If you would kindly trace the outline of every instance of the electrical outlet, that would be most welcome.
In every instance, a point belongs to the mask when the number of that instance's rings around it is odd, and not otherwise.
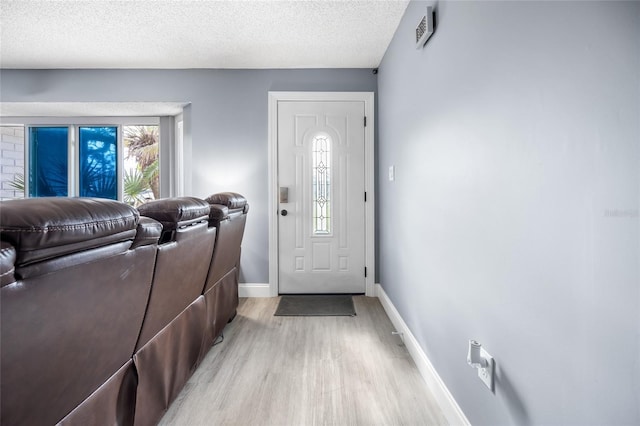
[[[393,166],[389,166],[388,173],[388,180],[390,181],[394,181],[395,179],[395,167]]]
[[[489,389],[494,393],[494,384],[495,362],[493,357],[482,348],[481,351],[481,355],[487,362],[487,366],[483,368],[478,368],[478,376]]]

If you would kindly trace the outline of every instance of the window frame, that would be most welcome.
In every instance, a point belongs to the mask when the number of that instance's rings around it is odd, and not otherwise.
[[[124,187],[123,183],[124,171],[124,150],[123,127],[138,125],[157,126],[161,134],[160,117],[28,117],[20,120],[25,129],[24,169],[25,181],[25,197],[30,197],[29,179],[30,167],[30,128],[37,127],[68,127],[68,197],[76,197],[79,193],[79,177],[78,172],[80,165],[79,140],[79,127],[117,127],[117,133],[117,201],[124,201]],[[160,164],[162,164],[163,146],[162,139],[164,135],[160,134],[158,155]],[[161,169],[159,173],[169,172]],[[167,136],[173,140],[172,134]],[[160,185],[162,192],[162,181]]]

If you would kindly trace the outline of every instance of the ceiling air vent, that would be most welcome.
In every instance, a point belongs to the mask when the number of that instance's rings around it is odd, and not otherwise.
[[[432,7],[427,7],[427,12],[425,16],[424,15],[416,28],[416,48],[418,49],[423,47],[426,43],[429,38],[433,33],[433,16]]]

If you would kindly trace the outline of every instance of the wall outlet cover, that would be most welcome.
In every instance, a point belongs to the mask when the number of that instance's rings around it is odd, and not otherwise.
[[[484,368],[478,368],[478,376],[489,389],[494,393],[494,384],[495,362],[492,356],[489,354],[482,347],[481,354],[484,359],[487,360],[488,365]]]

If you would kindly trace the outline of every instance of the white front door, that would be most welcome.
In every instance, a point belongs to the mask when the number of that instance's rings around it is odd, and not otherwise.
[[[279,101],[277,108],[278,178],[279,192],[279,242],[279,294],[308,293],[365,293],[365,106],[363,101]]]

